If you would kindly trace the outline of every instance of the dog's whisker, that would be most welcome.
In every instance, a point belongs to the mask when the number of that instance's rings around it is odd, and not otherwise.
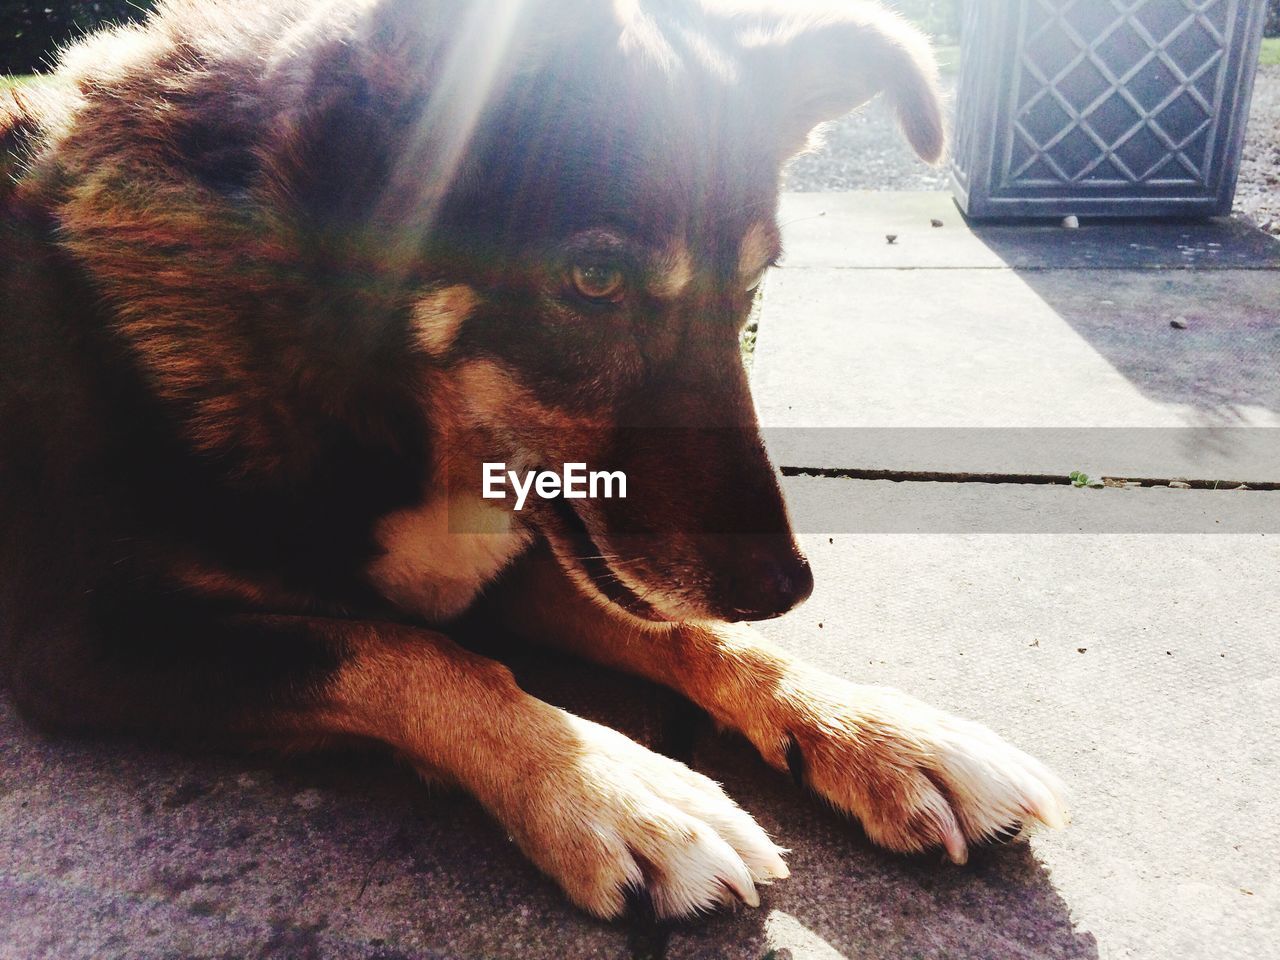
[[[613,554],[601,553],[603,554],[585,555],[574,555],[573,559],[581,561],[593,561],[598,560],[603,561],[609,564],[619,566],[624,568],[637,566],[646,562],[644,558],[637,557],[631,558],[626,558]]]

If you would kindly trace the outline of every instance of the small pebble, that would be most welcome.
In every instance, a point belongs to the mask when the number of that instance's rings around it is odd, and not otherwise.
[[[1168,487],[1176,489],[1191,489],[1191,485],[1184,481],[1175,480],[1169,482]]]
[[[898,235],[894,234],[886,234],[886,240],[889,245],[893,245],[897,243]]]
[[[316,789],[305,789],[295,794],[292,799],[294,804],[308,810],[313,810],[322,805],[325,801],[325,797],[323,793]]]
[[[1077,652],[1081,654],[1084,654],[1087,650],[1087,648],[1077,648]]]
[[[1170,327],[1180,330],[1184,330],[1187,329],[1187,322],[1181,318],[1175,318],[1170,321]]]
[[[1080,225],[1079,220],[1077,216],[1072,215],[1064,218],[1062,222],[1062,226],[1067,229],[1078,229]]]
[[[935,228],[940,228],[944,226],[944,222],[939,219],[935,218],[931,220],[931,226]]]

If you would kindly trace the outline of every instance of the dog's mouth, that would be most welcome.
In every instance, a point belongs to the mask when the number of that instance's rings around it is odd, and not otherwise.
[[[559,562],[582,575],[602,597],[628,614],[639,619],[659,623],[671,622],[672,618],[664,614],[629,586],[610,564],[607,555],[591,535],[586,523],[574,508],[561,496],[548,501],[549,509],[546,514],[554,518],[553,525],[556,529],[548,537]]]

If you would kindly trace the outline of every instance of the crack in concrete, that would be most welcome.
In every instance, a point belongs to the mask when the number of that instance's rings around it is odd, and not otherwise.
[[[1235,272],[1280,272],[1275,263],[1239,262],[1215,262],[1211,264],[1197,261],[1177,264],[1122,265],[1101,263],[1061,264],[1056,265],[1008,263],[967,265],[909,264],[780,264],[775,269],[791,271],[834,271],[965,272],[1063,273],[1080,272],[1168,273],[1206,272],[1222,273]]]
[[[865,480],[885,480],[893,482],[920,482],[1043,485],[1073,485],[1073,479],[1067,475],[894,470],[890,469],[840,468],[783,466],[779,468],[783,476]],[[1130,484],[1140,487],[1168,487],[1171,483],[1185,484],[1187,488],[1204,490],[1257,492],[1280,491],[1280,481],[1244,481],[1240,480],[1136,477],[1119,477],[1103,475],[1096,479],[1112,486]]]

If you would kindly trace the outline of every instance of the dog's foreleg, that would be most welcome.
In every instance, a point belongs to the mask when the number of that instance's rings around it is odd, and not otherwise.
[[[807,666],[771,644],[747,625],[711,624],[647,625],[587,598],[548,559],[534,555],[513,572],[498,605],[530,638],[672,687],[709,712],[716,721],[747,736],[766,761],[860,820],[873,841],[906,853],[941,847],[958,863],[966,860],[969,844],[1011,835],[1036,824],[1061,825],[1065,820],[1062,785],[1049,770],[978,723],[959,719],[891,689],[856,685]]]
[[[459,784],[482,802],[537,865],[560,884],[576,904],[604,918],[622,913],[629,894],[646,894],[659,917],[684,917],[729,901],[759,904],[755,883],[786,875],[778,850],[758,826],[710,780],[611,731],[524,694],[503,665],[464,650],[440,633],[398,625],[309,618],[248,616],[191,626],[185,637],[146,643],[147,656],[109,654],[110,646],[80,644],[62,664],[42,681],[38,664],[29,663],[23,677],[30,708],[44,686],[43,705],[29,711],[62,726],[218,738],[288,748],[352,739],[388,744],[424,772]],[[76,694],[55,696],[51,683]]]

